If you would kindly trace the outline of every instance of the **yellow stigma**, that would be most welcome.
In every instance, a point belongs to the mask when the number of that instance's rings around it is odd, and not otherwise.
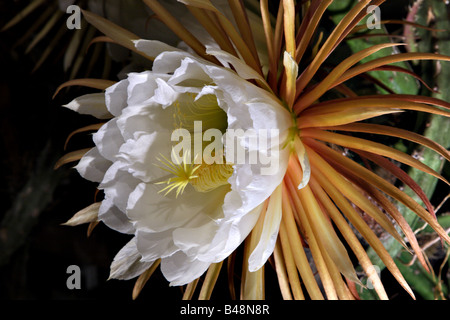
[[[188,151],[184,156],[182,160],[175,163],[163,156],[157,159],[162,165],[157,166],[163,170],[172,174],[173,176],[166,180],[161,182],[157,182],[157,184],[167,184],[167,186],[158,192],[165,192],[165,196],[176,189],[176,197],[183,193],[188,184],[191,184],[197,192],[208,192],[228,183],[228,178],[233,174],[233,166],[230,164],[220,164],[216,163],[208,164],[204,163],[200,164],[193,164],[187,161],[190,157]]]
[[[164,188],[160,192],[166,191],[165,195],[176,189],[176,196],[178,197],[184,190],[191,180],[198,177],[194,174],[201,165],[195,165],[187,163],[187,157],[190,156],[186,153],[182,161],[175,163],[165,157],[166,156],[161,155],[162,159],[157,157],[157,159],[163,166],[158,165],[161,169],[168,172],[174,176],[166,180],[156,184],[162,184],[164,183],[169,184]]]

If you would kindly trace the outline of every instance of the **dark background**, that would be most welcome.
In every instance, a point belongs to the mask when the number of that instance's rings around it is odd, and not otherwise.
[[[55,162],[65,153],[63,148],[67,136],[73,131],[92,122],[91,117],[81,115],[60,106],[89,91],[76,88],[71,88],[52,99],[57,87],[68,79],[68,74],[63,72],[62,57],[70,36],[69,30],[41,67],[36,72],[31,72],[49,44],[52,34],[65,27],[65,19],[61,21],[30,53],[24,54],[30,39],[17,46],[17,41],[25,34],[42,12],[37,11],[15,26],[0,34],[0,193],[0,299],[130,299],[134,281],[107,280],[111,261],[120,248],[128,242],[128,236],[117,233],[100,224],[95,229],[91,236],[87,237],[87,225],[76,227],[60,226],[79,210],[91,204],[94,199],[96,186],[80,177],[70,163],[54,171]],[[170,288],[157,270],[151,282],[159,291],[145,290],[142,294],[161,296],[180,296],[180,288]],[[29,1],[8,1],[0,0],[0,27],[22,9]],[[69,265],[78,265],[81,269],[81,290],[68,290],[66,280],[71,275],[66,272]],[[92,145],[90,134],[77,136],[69,142],[67,152]],[[111,73],[117,72],[122,65],[112,65]],[[90,74],[97,77],[102,71],[94,69]],[[80,71],[80,78],[87,67],[85,62]]]

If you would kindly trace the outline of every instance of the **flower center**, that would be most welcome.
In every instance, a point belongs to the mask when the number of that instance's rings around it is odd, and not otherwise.
[[[176,196],[180,195],[189,183],[198,192],[209,192],[221,186],[226,185],[233,172],[233,168],[232,164],[211,162],[205,163],[204,158],[200,164],[194,159],[191,159],[191,152],[185,152],[182,159],[179,157],[171,157],[179,160],[174,162],[165,157],[157,158],[162,165],[160,168],[168,172],[172,175],[169,179],[158,183],[168,185],[159,192],[165,192],[166,195],[172,191],[176,191]],[[196,95],[192,93],[188,93],[182,95],[173,105],[174,111],[173,116],[175,129],[186,129],[193,135],[195,131],[195,122],[201,121],[201,127],[203,132],[209,129],[217,129],[224,133],[227,128],[227,115],[218,105],[216,96],[209,94],[196,99]],[[203,148],[205,148],[205,144],[202,144]]]

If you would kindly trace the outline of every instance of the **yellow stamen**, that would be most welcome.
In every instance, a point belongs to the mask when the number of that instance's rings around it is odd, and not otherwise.
[[[174,176],[162,182],[158,182],[155,184],[167,184],[167,186],[158,192],[162,192],[166,191],[165,195],[169,194],[171,191],[176,190],[176,197],[183,193],[188,184],[191,184],[197,192],[209,192],[221,186],[228,184],[228,178],[230,178],[233,173],[233,166],[230,164],[219,164],[215,163],[209,164],[204,163],[195,165],[195,160],[191,162],[190,156],[190,152],[186,152],[181,162],[174,163],[161,154],[162,159],[157,157],[157,161],[161,162],[162,166],[157,166],[170,173]]]
[[[174,163],[163,155],[161,155],[162,159],[158,158],[156,159],[163,165],[158,167],[165,171],[170,173],[175,176],[161,182],[157,182],[157,184],[161,184],[165,183],[169,185],[158,192],[166,191],[165,196],[175,189],[177,198],[184,190],[191,180],[198,177],[194,174],[201,165],[194,165],[187,162],[188,153],[187,152],[181,162]]]

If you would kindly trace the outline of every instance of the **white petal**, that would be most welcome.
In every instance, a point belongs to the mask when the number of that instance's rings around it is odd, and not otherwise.
[[[139,251],[142,256],[142,261],[152,261],[156,259],[163,258],[172,255],[180,249],[173,243],[172,230],[168,230],[161,232],[148,232],[142,229],[136,229],[136,241],[137,247]]]
[[[150,101],[147,103],[128,107],[124,109],[121,115],[117,120],[117,125],[124,140],[126,141],[130,139],[138,139],[138,136],[143,134],[163,131],[167,132],[168,131],[172,132],[174,128],[173,125],[173,119],[174,113],[173,108],[162,108],[162,106],[154,102]],[[170,145],[170,140],[168,142]]]
[[[311,168],[309,163],[309,159],[305,148],[303,144],[298,136],[296,136],[294,142],[294,147],[303,172],[302,180],[298,186],[297,185],[298,189],[301,189],[305,187],[309,182],[311,174]]]
[[[243,242],[255,225],[263,207],[263,203],[251,211],[241,217],[237,217],[233,216],[224,218],[223,221],[217,221],[217,229],[213,239],[209,243],[209,244],[200,250],[198,254],[198,259],[203,261],[218,262],[222,261],[232,253]]]
[[[173,232],[173,240],[178,248],[182,251],[187,255],[192,257],[196,257],[202,251],[207,251],[212,240],[215,236],[219,225],[216,221],[207,220],[205,224],[192,228],[176,228]],[[214,261],[207,258],[200,260],[207,261]],[[226,240],[226,237],[221,240]]]
[[[180,251],[169,257],[163,258],[161,262],[161,270],[166,279],[169,281],[171,286],[177,286],[184,285],[191,282],[199,277],[207,270],[211,263],[206,262],[202,262],[197,260],[192,260],[187,257],[183,252]]]
[[[172,59],[178,57],[182,57],[180,65],[173,73],[173,75],[168,82],[171,84],[179,84],[183,86],[191,86],[195,87],[198,86],[202,86],[206,83],[211,83],[211,78],[207,75],[203,69],[204,62],[199,60],[192,57],[184,57],[179,54],[171,53],[173,54],[166,54],[161,58],[168,58],[172,57]]]
[[[160,79],[156,79],[156,83],[158,84],[158,88],[155,90],[155,94],[152,98],[153,102],[159,104],[164,108],[168,107],[169,106],[175,102],[178,98],[179,94],[166,82]]]
[[[84,114],[91,115],[99,119],[108,119],[113,117],[109,112],[106,106],[105,101],[105,97],[104,93],[94,93],[92,94],[88,94],[78,97],[73,100],[68,104],[63,106],[79,113]]]
[[[128,173],[127,170],[126,164],[118,161],[116,161],[108,170],[105,174],[104,178],[98,188],[104,190],[105,196],[113,201],[114,205],[123,212],[126,212],[126,208],[129,196],[134,190],[140,181]]]
[[[271,165],[269,167],[263,163],[250,164],[246,163],[242,164],[237,164],[234,166],[235,170],[233,174],[228,180],[233,190],[226,195],[224,205],[224,212],[225,216],[232,214],[240,216],[254,209],[270,196],[278,185],[281,183],[286,171],[290,153],[290,150],[279,145],[272,148],[270,158]]]
[[[93,140],[97,147],[99,152],[102,156],[108,160],[114,161],[117,154],[121,145],[125,142],[117,125],[117,117],[109,121],[100,128],[93,136]]]
[[[140,183],[130,195],[127,208],[127,215],[134,221],[136,227],[151,232],[161,232],[170,229],[181,227],[188,223],[199,225],[203,224],[215,218],[221,218],[216,216],[214,209],[222,207],[224,195],[228,190],[228,187],[222,187],[212,191],[208,194],[197,192],[189,184],[186,188],[183,193],[176,197],[174,191],[166,195],[158,191],[162,190],[165,185],[159,185]]]
[[[171,76],[164,74],[160,74],[149,71],[138,73],[132,73],[128,74],[128,80],[129,84],[127,90],[127,104],[130,106],[143,104],[154,96],[156,88],[158,87],[157,82],[159,80],[168,80]]]
[[[177,69],[181,67],[182,61],[186,59],[191,59],[196,62],[200,65],[207,65],[212,66],[211,63],[199,57],[180,50],[174,51],[166,51],[161,53],[155,60],[153,66],[153,72],[167,74],[171,74],[175,73]],[[191,77],[189,78],[194,80],[197,78]]]
[[[211,68],[211,76],[222,91],[223,97],[219,100],[223,109],[227,112],[228,122],[228,129],[242,130],[246,133],[250,130],[259,133],[261,129],[267,134],[272,129],[277,129],[275,139],[267,146],[267,150],[262,150],[244,142],[246,134],[240,143],[246,147],[246,160],[250,152],[257,150],[262,155],[270,156],[270,163],[265,164],[261,161],[254,163],[237,163],[232,177],[228,180],[232,187],[232,191],[225,198],[224,212],[225,216],[231,214],[242,215],[252,210],[268,198],[283,179],[287,167],[290,151],[284,147],[292,121],[290,114],[280,103],[264,90],[244,81],[235,75],[231,74],[226,75],[224,71],[217,72]],[[230,141],[226,140],[225,145]]]
[[[273,252],[276,242],[280,225],[282,212],[282,185],[280,184],[270,197],[268,207],[265,215],[263,228],[259,242],[249,257],[249,271],[252,272],[256,271],[262,267]]]
[[[141,261],[141,256],[137,249],[136,244],[136,239],[132,238],[117,254],[114,258],[110,268],[110,274],[109,278],[119,279],[124,280],[128,280],[137,277],[145,271],[152,265],[154,261],[146,262]]]
[[[178,228],[173,231],[173,241],[181,250],[189,256],[195,257],[199,256],[203,253],[207,253],[205,257],[200,259],[211,262],[215,259],[212,258],[211,245],[213,242],[220,241],[224,246],[229,239],[225,237],[220,240],[215,240],[217,233],[225,223],[232,223],[227,221],[223,215],[222,206],[225,194],[229,191],[229,186],[224,186],[204,194],[202,199],[203,208],[191,219],[186,222],[183,226]],[[232,239],[239,241],[237,237]],[[190,196],[187,200],[191,198]],[[236,245],[233,249],[237,247]]]
[[[261,175],[261,171],[262,167],[257,165],[236,165],[236,171],[229,180],[229,181],[232,186],[232,192],[228,193],[225,199],[224,210],[225,215],[233,213],[240,215],[244,214],[254,209],[270,196],[278,185],[281,183],[287,168],[287,163],[289,156],[289,151],[282,150],[280,153],[279,165],[277,173],[272,175]]]
[[[135,233],[135,228],[124,212],[120,211],[113,203],[111,199],[105,197],[100,206],[99,211],[98,218],[110,228],[122,233],[131,234]]]
[[[214,56],[223,63],[230,64],[233,66],[239,76],[244,79],[257,79],[263,82],[265,82],[264,78],[257,72],[240,59],[233,55],[232,55],[225,51],[210,47],[206,47],[206,52]]]
[[[149,133],[144,133],[137,138],[136,140],[132,139],[127,140],[127,142],[121,146],[120,151],[117,158],[127,165],[127,171],[142,182],[149,182],[167,176],[167,172],[161,169],[157,165],[159,164],[156,157],[162,154],[170,154],[170,139],[171,135],[169,131],[160,131]]]
[[[83,178],[95,182],[101,182],[108,168],[111,166],[112,162],[108,160],[101,156],[96,147],[95,147],[90,150],[81,158],[79,162],[75,167],[75,168]]]

